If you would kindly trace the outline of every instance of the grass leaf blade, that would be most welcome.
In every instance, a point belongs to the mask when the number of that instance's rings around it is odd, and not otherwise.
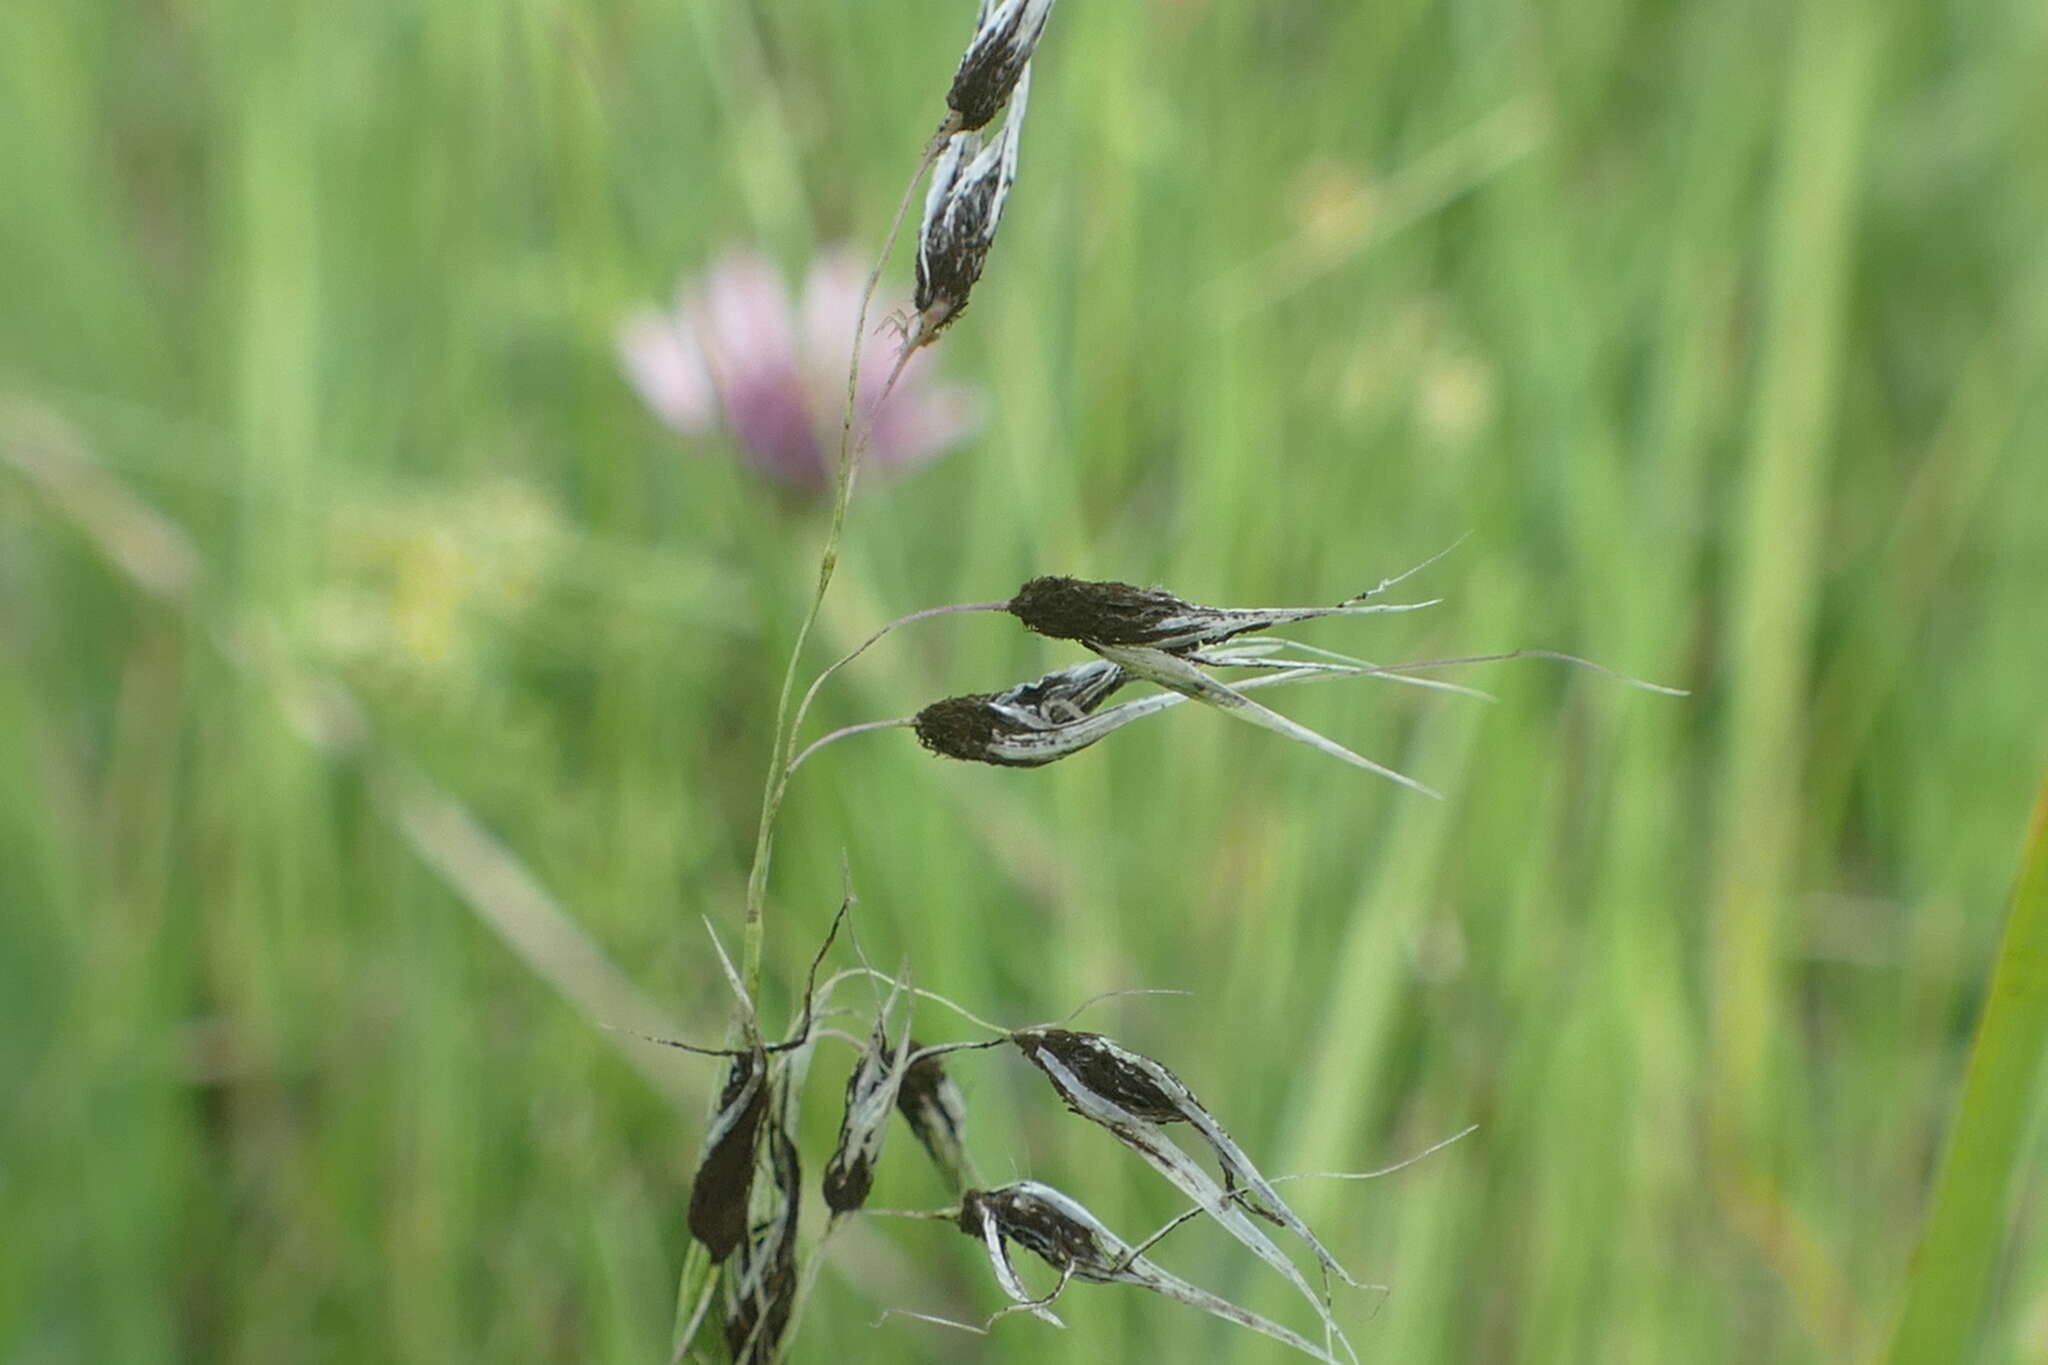
[[[2007,1235],[2011,1192],[2028,1123],[2048,1085],[2048,860],[2048,779],[2044,779],[2032,816],[2019,877],[1993,969],[1948,1150],[1935,1187],[1888,1360],[1894,1365],[1945,1365],[1970,1359]]]

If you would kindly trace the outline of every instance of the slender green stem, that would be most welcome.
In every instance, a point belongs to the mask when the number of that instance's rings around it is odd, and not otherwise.
[[[948,605],[923,609],[901,616],[873,633],[852,650],[828,666],[815,678],[799,704],[791,724],[793,745],[796,732],[800,731],[812,703],[825,682],[839,670],[852,662],[886,635],[903,626],[937,616],[967,612],[1003,610],[1008,606],[1008,602],[985,602]],[[791,772],[797,766],[794,762],[790,766]]]
[[[875,266],[867,278],[857,310],[837,460],[833,503],[814,592],[794,641],[778,699],[771,758],[746,899],[742,956],[744,979],[749,996],[758,992],[761,964],[765,894],[772,858],[774,826],[787,785],[787,768],[795,737],[789,722],[791,702],[806,642],[819,616],[836,567],[849,501],[860,456],[872,431],[872,418],[860,442],[854,439],[861,353],[869,307],[919,183],[954,130],[956,119],[950,114],[928,143],[898,205]]]

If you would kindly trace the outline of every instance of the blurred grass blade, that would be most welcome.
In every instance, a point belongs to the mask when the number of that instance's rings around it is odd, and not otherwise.
[[[1970,1058],[1961,1105],[1912,1268],[1904,1309],[1889,1357],[1893,1365],[1949,1365],[1969,1359],[2007,1233],[2009,1197],[2027,1126],[2044,1088],[2044,1058],[2048,1058],[2048,779],[2044,779],[2032,816],[2019,877]]]

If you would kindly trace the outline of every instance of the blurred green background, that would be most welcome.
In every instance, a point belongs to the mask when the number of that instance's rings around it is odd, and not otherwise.
[[[974,307],[938,348],[939,367],[986,393],[981,437],[911,478],[863,484],[817,660],[914,607],[1001,596],[1035,571],[1121,577],[1223,604],[1332,600],[1472,534],[1417,584],[1445,606],[1302,632],[1376,659],[1549,645],[1696,691],[1676,702],[1534,662],[1471,671],[1499,704],[1356,683],[1285,693],[1282,709],[1448,793],[1436,804],[1190,706],[1038,773],[942,765],[898,732],[852,740],[804,770],[786,812],[767,928],[776,1018],[852,867],[866,951],[988,1015],[1025,1022],[1124,985],[1196,992],[1102,1005],[1089,1020],[1172,1064],[1270,1172],[1380,1166],[1476,1121],[1474,1136],[1385,1181],[1292,1187],[1338,1255],[1394,1292],[1338,1300],[1363,1356],[1376,1361],[1841,1361],[1869,1357],[1889,1335],[2048,740],[2048,15],[2035,0],[1860,4],[1066,2],[1041,48],[1018,188]],[[622,1040],[599,1022],[717,1034],[728,1006],[700,917],[734,942],[776,687],[823,525],[819,509],[754,477],[721,438],[679,442],[650,418],[617,372],[613,326],[736,242],[764,248],[794,277],[824,243],[878,243],[973,18],[958,2],[13,0],[0,65],[0,1347],[7,1361],[662,1360],[711,1065]],[[976,1317],[1001,1302],[978,1248],[944,1226],[865,1221],[837,1243],[798,1360],[1283,1360],[1270,1344],[1135,1291],[1076,1288],[1066,1333],[1012,1319],[987,1340],[876,1316],[888,1306]],[[1179,1207],[1165,1185],[1074,1118],[1012,1057],[962,1063],[983,1172],[1053,1179],[1134,1237]],[[1077,656],[974,615],[892,638],[825,694],[832,725],[1014,681]],[[2048,1362],[2048,1251],[2029,1180],[1979,1359]],[[1283,1285],[1219,1236],[1191,1227],[1160,1252],[1182,1274],[1300,1325]],[[944,1192],[899,1132],[877,1202],[929,1208]],[[830,1141],[844,1052],[824,1050],[813,1079],[808,1150]]]

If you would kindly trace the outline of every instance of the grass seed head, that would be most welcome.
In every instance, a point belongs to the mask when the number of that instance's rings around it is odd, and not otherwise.
[[[973,130],[984,127],[1009,102],[1041,35],[1054,0],[983,0],[974,34],[953,79],[946,101],[960,129]]]
[[[967,1234],[982,1239],[991,1227],[1002,1240],[1025,1247],[1054,1269],[1081,1279],[1108,1282],[1120,1273],[1121,1252],[1098,1220],[1077,1215],[1078,1204],[1037,1182],[1022,1181],[989,1190],[969,1191],[962,1196],[958,1225]]]
[[[892,1053],[883,1024],[879,1021],[847,1081],[844,1112],[838,1140],[823,1177],[823,1195],[828,1206],[835,1214],[853,1211],[864,1205],[870,1193],[890,1113],[896,1105],[908,1042],[906,1033],[903,1047]]]
[[[1144,646],[1184,656],[1248,633],[1325,616],[1394,613],[1421,609],[1433,602],[1374,604],[1367,602],[1398,579],[1387,580],[1375,588],[1329,606],[1254,608],[1217,608],[1192,603],[1164,591],[1116,581],[1093,581],[1060,576],[1042,576],[1027,581],[1012,598],[1007,609],[1028,628],[1041,634],[1095,646]]]
[[[759,1140],[769,1106],[765,1055],[750,1051],[735,1058],[730,1065],[693,1184],[687,1220],[690,1233],[707,1247],[714,1263],[722,1262],[745,1237]]]
[[[1034,1181],[1020,1181],[994,1189],[970,1191],[963,1196],[956,1220],[962,1231],[983,1241],[989,1252],[993,1271],[1015,1305],[1006,1312],[1029,1311],[1055,1322],[1046,1307],[1074,1280],[1141,1288],[1266,1336],[1327,1365],[1337,1365],[1338,1358],[1326,1347],[1319,1347],[1288,1328],[1183,1280],[1145,1257],[1143,1252],[1157,1241],[1157,1235],[1133,1248],[1084,1206],[1060,1190]],[[1010,1264],[1007,1252],[1011,1242],[1026,1248],[1060,1273],[1060,1283],[1047,1295],[1032,1297]],[[1328,1340],[1344,1346],[1347,1361],[1357,1360],[1331,1321]]]
[[[1054,638],[1090,643],[1125,644],[1155,644],[1173,633],[1174,624],[1198,609],[1169,593],[1115,581],[1090,581],[1061,576],[1040,576],[1027,581],[1012,597],[1008,610],[1030,630]]]
[[[953,133],[935,164],[925,204],[914,262],[914,318],[904,340],[905,355],[928,343],[965,309],[970,294],[981,275],[1016,175],[1018,146],[1028,101],[1029,69],[1018,79],[1001,131],[991,140],[975,130]]]
[[[1286,1204],[1235,1141],[1167,1068],[1096,1035],[1066,1033],[1048,1045],[1041,1040],[1045,1030],[1025,1030],[1011,1036],[1075,1113],[1101,1127],[1177,1187],[1244,1246],[1287,1277],[1335,1330],[1327,1306],[1279,1249],[1247,1220],[1252,1210],[1299,1236],[1323,1265],[1349,1283],[1357,1283]],[[1219,1184],[1164,1133],[1165,1122],[1184,1121],[1194,1126],[1215,1154],[1224,1172],[1224,1184]],[[1120,1090],[1154,1112],[1145,1114],[1128,1107],[1115,1093]],[[1090,1072],[1086,1079],[1067,1064],[1070,1056]],[[1111,1087],[1108,1093],[1095,1087],[1098,1080]]]
[[[1058,1324],[1047,1308],[1075,1278],[1101,1285],[1124,1285],[1144,1289],[1268,1337],[1327,1365],[1337,1365],[1337,1357],[1300,1334],[1179,1277],[1144,1256],[1161,1236],[1187,1220],[1176,1220],[1137,1246],[1129,1246],[1078,1200],[1039,1181],[1018,1181],[992,1189],[974,1189],[962,1195],[957,1226],[987,1246],[989,1266],[1014,1304],[1007,1312],[1029,1312]],[[1012,1241],[1060,1272],[1052,1292],[1033,1296],[1009,1261]],[[1329,1319],[1329,1339],[1356,1365],[1356,1355]]]
[[[1015,767],[1038,767],[1084,748],[1106,733],[1080,724],[1126,681],[1122,668],[1106,661],[1094,660],[1000,692],[947,698],[924,707],[913,719],[913,728],[924,747],[947,757]]]
[[[920,1044],[912,1040],[913,1058],[905,1069],[896,1100],[898,1110],[953,1191],[964,1190],[970,1171],[964,1144],[966,1113],[964,1096],[937,1056],[916,1057]]]
[[[773,1199],[769,1215],[757,1222],[726,1275],[727,1309],[724,1333],[731,1359],[737,1365],[766,1365],[778,1358],[798,1294],[797,1233],[801,1202],[801,1164],[786,1115],[765,1126]]]
[[[1166,1066],[1118,1045],[1103,1035],[1052,1028],[1022,1030],[1012,1036],[1012,1042],[1060,1088],[1061,1078],[1043,1064],[1042,1055],[1049,1054],[1093,1092],[1110,1100],[1132,1115],[1157,1123],[1189,1121],[1192,1110],[1200,1109],[1189,1090]]]

